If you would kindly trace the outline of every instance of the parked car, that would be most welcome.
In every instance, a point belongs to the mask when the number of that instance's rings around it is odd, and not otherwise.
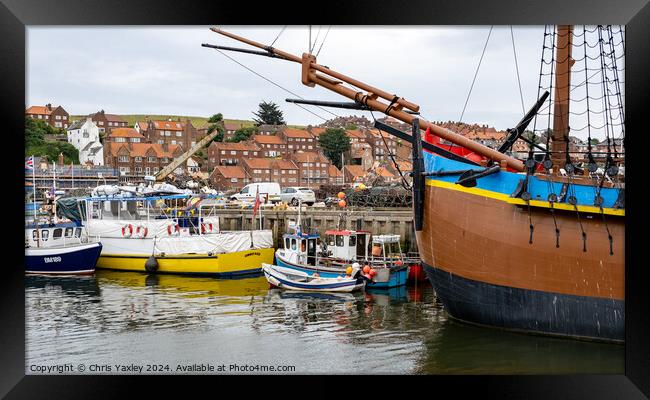
[[[268,199],[269,202],[276,203],[280,201],[280,185],[275,182],[258,182],[256,183],[252,183],[245,186],[237,193],[230,196],[230,200],[249,201],[255,201],[255,197],[259,187],[259,193],[263,200]]]
[[[315,200],[315,195],[314,191],[308,188],[304,187],[286,187],[281,190],[280,197],[281,201],[290,204],[294,206],[298,206],[299,202],[301,202],[310,206],[314,204]]]

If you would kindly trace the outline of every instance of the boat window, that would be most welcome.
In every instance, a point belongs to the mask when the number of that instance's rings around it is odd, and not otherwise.
[[[61,228],[55,228],[53,232],[53,239],[59,239],[61,238],[63,233],[63,229]]]
[[[296,251],[297,247],[296,239],[291,239],[291,249]]]
[[[38,230],[33,230],[32,233],[32,237],[34,241],[37,241],[38,237]]]
[[[336,235],[336,245],[337,247],[341,247],[344,246],[344,236],[340,235]]]
[[[81,237],[81,228],[76,228],[75,233],[75,237]]]
[[[352,235],[349,238],[349,246],[351,247],[355,247],[356,245],[356,236]]]
[[[65,228],[65,237],[68,238],[72,237],[73,233],[73,228],[71,227],[67,227],[69,228]]]
[[[41,240],[43,241],[47,241],[49,236],[49,230],[41,230]]]
[[[306,240],[302,239],[304,240],[301,240],[301,251],[304,252],[306,251]]]
[[[287,236],[287,238],[285,238],[285,249],[289,249],[290,247],[290,240]]]

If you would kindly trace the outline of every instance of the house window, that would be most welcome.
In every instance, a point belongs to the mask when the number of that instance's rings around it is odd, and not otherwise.
[[[62,123],[60,122],[55,122],[55,127],[60,127],[58,128],[62,127]]]
[[[248,155],[248,151],[243,151],[243,155],[246,156]]]
[[[153,173],[155,174],[159,172],[159,168],[158,167],[154,167],[153,169]]]
[[[55,118],[56,120],[60,120],[61,118],[61,116],[60,115],[56,115]]]
[[[138,173],[142,173],[142,167],[135,167],[135,172]]]
[[[221,150],[221,154],[224,155],[226,154],[226,151],[225,150]]]
[[[256,150],[253,154],[255,155],[253,156],[257,156],[258,154],[258,153]]]
[[[157,143],[160,144],[164,144],[164,140],[158,140]]]
[[[165,135],[164,131],[161,131],[159,132],[160,136],[165,136]]]
[[[150,163],[154,163],[157,162],[157,158],[155,157],[150,156],[149,158],[148,156],[148,160]]]
[[[103,126],[104,124],[104,122],[102,121],[98,121],[98,125]]]
[[[131,142],[136,143],[140,143],[140,138],[131,138]]]
[[[84,138],[88,138],[89,136],[88,132],[86,130],[85,132],[84,130],[83,135]]]
[[[115,142],[126,142],[126,139],[122,137],[117,137],[113,140],[115,140]]]
[[[178,137],[182,137],[182,132],[178,131],[180,132],[176,132],[176,136]]]
[[[161,160],[162,163],[166,163],[168,162],[168,158],[166,157],[162,157]]]
[[[145,174],[149,175],[151,172],[151,168],[149,167],[145,167]]]
[[[172,145],[176,145],[177,144],[176,140],[172,140],[171,143]]]
[[[236,178],[231,178],[230,182],[231,181],[233,183],[237,183],[238,181],[238,179]]]
[[[135,157],[135,162],[142,162],[142,157],[138,156]]]
[[[118,162],[129,162],[129,156],[118,156]]]

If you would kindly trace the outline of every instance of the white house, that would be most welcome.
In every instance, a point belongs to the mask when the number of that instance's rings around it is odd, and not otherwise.
[[[87,117],[86,120],[78,120],[71,124],[67,129],[67,141],[79,150],[79,160],[81,164],[91,163],[94,165],[104,165],[103,148],[99,138],[99,127],[92,121],[91,117]]]

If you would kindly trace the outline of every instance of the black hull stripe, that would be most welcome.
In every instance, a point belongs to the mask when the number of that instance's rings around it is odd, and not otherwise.
[[[625,320],[624,301],[620,300],[578,296],[501,286],[464,278],[423,263],[427,275],[435,290],[436,294],[449,314],[456,319],[476,324],[532,333],[611,342],[624,342],[625,332]]]

